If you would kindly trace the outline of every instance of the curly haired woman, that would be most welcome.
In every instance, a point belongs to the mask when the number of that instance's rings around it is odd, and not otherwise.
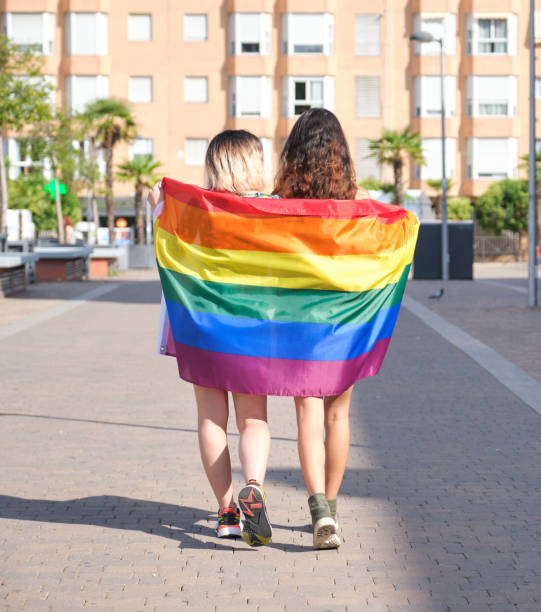
[[[330,397],[295,397],[298,432],[298,451],[306,487],[314,534],[314,549],[336,548],[341,544],[337,533],[336,510],[336,500],[346,467],[350,441],[349,420],[349,410],[352,391],[351,387],[339,395]],[[284,146],[280,159],[280,166],[275,182],[274,194],[284,198],[323,199],[345,200],[369,197],[366,191],[357,187],[354,166],[343,131],[337,118],[330,111],[320,108],[313,108],[304,112],[296,122]]]

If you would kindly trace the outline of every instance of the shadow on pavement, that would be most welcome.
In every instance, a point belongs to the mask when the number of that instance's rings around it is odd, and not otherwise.
[[[0,495],[0,518],[55,523],[88,525],[125,530],[138,530],[142,532],[172,539],[178,541],[181,548],[230,550],[232,544],[227,545],[216,538],[213,529],[199,522],[207,522],[215,520],[215,514],[201,509],[159,502],[106,495],[64,500],[29,499]],[[197,539],[197,535],[214,538],[209,542]],[[238,550],[251,550],[250,548],[241,546]]]
[[[53,523],[87,525],[124,530],[136,530],[177,541],[181,549],[201,549],[247,551],[254,551],[239,539],[232,540],[218,539],[213,528],[201,523],[213,522],[216,518],[215,514],[198,508],[145,500],[105,495],[63,500],[30,499],[0,495],[0,519],[7,519]],[[312,547],[288,543],[277,543],[271,542],[268,547],[289,552],[313,552]],[[288,530],[297,529],[290,526],[273,525],[273,527]],[[199,535],[205,538],[213,538],[209,541],[197,539]],[[303,525],[300,530],[306,531]]]

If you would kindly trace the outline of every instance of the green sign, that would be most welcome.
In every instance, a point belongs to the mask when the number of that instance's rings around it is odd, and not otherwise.
[[[58,187],[60,195],[65,195],[67,192],[67,188],[65,184],[60,183],[56,180],[52,179],[50,183],[44,186],[44,191],[49,194],[52,201],[56,200],[56,186],[58,182]]]

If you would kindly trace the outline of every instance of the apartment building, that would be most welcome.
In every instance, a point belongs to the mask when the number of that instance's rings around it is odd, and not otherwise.
[[[202,183],[204,154],[210,137],[224,129],[248,129],[262,139],[270,186],[281,148],[297,116],[307,107],[324,106],[338,115],[347,136],[359,177],[389,178],[368,155],[368,139],[380,136],[382,128],[401,129],[410,124],[421,134],[427,165],[407,167],[407,186],[420,189],[429,178],[441,178],[440,60],[438,43],[410,43],[409,36],[420,29],[443,39],[446,113],[446,160],[453,193],[475,196],[483,192],[491,181],[522,174],[520,158],[528,152],[528,8],[525,0],[222,0],[29,0],[0,0],[3,30],[16,44],[30,45],[45,58],[44,72],[57,88],[56,102],[78,110],[100,96],[130,100],[139,126],[138,137],[131,146],[123,145],[115,152],[117,162],[146,152],[163,163],[162,172],[188,182]],[[21,159],[16,140],[7,138],[12,176],[29,160]],[[118,183],[116,195],[127,195],[131,187]],[[536,94],[541,98],[541,80]]]

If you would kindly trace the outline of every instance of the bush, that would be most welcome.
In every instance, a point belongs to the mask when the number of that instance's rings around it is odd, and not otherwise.
[[[494,183],[477,199],[475,207],[475,216],[483,228],[499,236],[504,229],[522,234],[528,230],[528,184],[527,180],[504,179],[504,180]]]
[[[470,220],[472,211],[471,200],[466,197],[452,197],[448,199],[447,206],[448,218],[451,220]]]
[[[394,185],[391,183],[386,183],[371,176],[366,178],[358,180],[357,184],[362,187],[368,190],[381,191],[385,193],[394,193]]]

